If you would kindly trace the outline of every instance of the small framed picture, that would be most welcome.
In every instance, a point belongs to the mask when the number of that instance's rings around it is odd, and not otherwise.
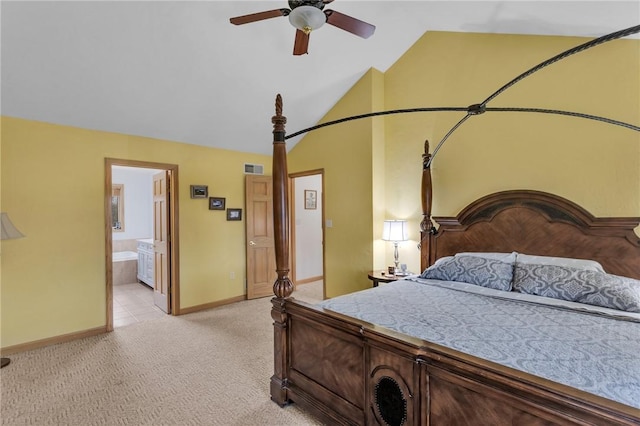
[[[225,198],[217,197],[209,197],[209,209],[212,210],[225,210]]]
[[[191,197],[192,199],[199,198],[207,198],[208,196],[208,186],[202,185],[191,185],[190,188]]]
[[[304,198],[305,202],[304,207],[306,209],[316,209],[317,207],[317,191],[315,190],[305,190],[304,193]]]
[[[242,219],[242,209],[238,208],[231,208],[227,209],[227,220],[230,221],[241,221]]]

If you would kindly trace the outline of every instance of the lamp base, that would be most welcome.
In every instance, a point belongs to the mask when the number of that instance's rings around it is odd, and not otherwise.
[[[0,360],[0,368],[3,368],[10,364],[10,360],[11,359],[2,357]]]

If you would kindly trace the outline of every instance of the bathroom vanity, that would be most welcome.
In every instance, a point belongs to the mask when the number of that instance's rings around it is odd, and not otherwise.
[[[141,239],[137,240],[138,264],[138,269],[137,276],[138,280],[148,285],[153,288],[154,286],[154,260],[153,239],[149,238],[150,239]]]

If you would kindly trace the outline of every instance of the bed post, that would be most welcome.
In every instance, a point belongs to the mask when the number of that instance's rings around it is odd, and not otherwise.
[[[286,118],[282,114],[282,98],[278,93],[275,104],[276,114],[271,118],[274,126],[273,135],[273,160],[272,158],[274,236],[277,277],[273,287],[275,296],[272,300],[272,308],[271,315],[274,322],[274,374],[271,378],[270,387],[272,400],[282,406],[288,403],[287,388],[287,365],[288,361],[287,334],[287,315],[285,307],[285,299],[290,296],[293,290],[293,285],[288,276],[289,270],[289,231],[288,190],[288,175],[286,154],[285,129]]]
[[[429,152],[429,141],[425,139],[423,158],[423,167],[421,185],[421,198],[423,217],[420,224],[421,238],[420,242],[421,258],[421,271],[430,265],[432,261],[430,253],[431,249],[432,238],[435,233],[435,228],[431,219],[432,197],[432,182],[430,165],[431,155]]]

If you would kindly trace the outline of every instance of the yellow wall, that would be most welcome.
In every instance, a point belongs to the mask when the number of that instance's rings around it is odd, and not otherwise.
[[[366,275],[373,265],[374,251],[371,243],[374,238],[374,216],[380,216],[380,207],[373,204],[373,149],[380,151],[380,141],[375,148],[371,141],[379,140],[384,128],[378,119],[366,119],[329,127],[310,133],[292,149],[288,156],[289,173],[324,168],[325,190],[325,220],[332,220],[333,226],[325,229],[325,277],[327,297],[363,289],[370,285]],[[372,70],[359,80],[344,98],[322,120],[328,121],[342,117],[370,112],[381,106],[381,98],[373,95],[383,89],[382,73]],[[284,115],[286,115],[286,99],[284,99]],[[297,130],[290,122],[291,132]]]
[[[223,212],[209,212],[205,200],[189,199],[189,184],[209,184],[210,195],[227,197],[227,207],[244,207],[243,162],[262,163],[270,174],[269,157],[2,117],[1,127],[1,205],[28,238],[1,242],[1,346],[5,347],[98,327],[105,324],[103,182],[105,157],[178,164],[180,183],[180,269],[182,309],[244,295],[244,222],[226,222]],[[433,164],[434,215],[454,215],[472,200],[495,191],[518,188],[550,191],[578,203],[597,216],[640,216],[640,133],[584,119],[544,115],[489,112],[466,122],[443,147]],[[400,259],[415,271],[419,269],[418,228],[420,217],[420,181],[422,145],[426,138],[434,145],[463,114],[459,113],[415,113],[359,120],[317,130],[305,136],[289,153],[289,172],[325,168],[325,218],[334,223],[325,233],[326,295],[331,297],[369,287],[366,271],[393,263],[393,246],[379,239],[384,218],[411,220],[411,241],[400,245]],[[465,106],[481,101],[511,78],[551,56],[585,41],[581,38],[469,34],[433,32],[427,33],[384,74],[370,69],[321,121],[374,111],[431,106]],[[526,106],[574,110],[637,124],[640,116],[640,41],[620,40],[583,52],[528,77],[491,102],[488,106]],[[310,124],[288,125],[294,131]],[[235,271],[236,280],[227,278]]]
[[[526,113],[488,112],[465,122],[445,144],[433,163],[434,198],[433,215],[439,216],[455,215],[470,202],[486,194],[506,189],[535,189],[554,193],[580,204],[596,216],[640,216],[640,133],[623,128],[578,118]],[[325,187],[328,208],[339,208],[338,193],[353,192],[345,211],[351,223],[340,223],[340,245],[331,238],[338,229],[328,230],[326,253],[335,263],[327,265],[327,287],[332,289],[328,296],[353,291],[356,285],[332,284],[331,278],[361,274],[367,260],[356,264],[345,261],[366,250],[365,232],[350,230],[351,226],[369,218],[367,209],[374,204],[373,247],[385,249],[384,261],[374,254],[373,265],[377,270],[393,263],[393,246],[379,241],[383,217],[410,220],[410,241],[400,244],[400,260],[416,272],[420,268],[419,251],[415,248],[419,238],[421,156],[425,139],[431,140],[431,149],[465,113],[442,112],[387,115],[378,129],[384,130],[384,155],[379,152],[379,132],[371,132],[371,127],[356,120],[309,133],[292,151],[291,162],[296,168],[345,167],[344,158],[350,159],[348,167],[358,169],[350,176],[342,168]],[[332,111],[321,122],[367,112],[371,99],[378,99],[373,110],[445,106],[466,106],[478,103],[516,76],[552,56],[585,42],[585,38],[436,32],[428,32],[384,74],[384,83],[368,85],[369,74],[338,102]],[[619,40],[596,47],[549,66],[513,86],[489,103],[490,107],[534,107],[575,111],[612,118],[638,125],[640,114],[640,42],[636,40]],[[367,151],[368,142],[374,155],[355,157],[351,150]],[[370,169],[373,173],[374,189],[365,182]],[[385,189],[383,198],[377,192],[382,181]],[[357,241],[356,247],[342,247],[352,241]],[[383,101],[379,101],[379,89],[384,90]]]
[[[270,173],[271,162],[269,157],[133,136],[88,130],[6,117],[2,117],[1,150],[2,210],[7,212],[26,238],[2,242],[1,297],[1,344],[5,347],[104,326],[106,317],[104,207],[104,157],[174,164],[179,165],[180,302],[182,308],[224,300],[245,294],[244,284],[245,270],[244,222],[226,222],[226,213],[208,210],[208,200],[190,198],[189,185],[194,184],[209,185],[209,195],[226,197],[226,206],[244,208],[244,185],[243,162],[265,164],[265,173]],[[230,272],[235,272],[235,279],[230,279]]]
[[[640,216],[640,132],[589,120],[544,114],[488,112],[469,119],[446,142],[433,163],[434,198],[433,215],[454,215],[470,202],[485,194],[508,189],[534,189],[558,194],[583,206],[595,216]],[[445,106],[466,106],[481,102],[511,79],[548,58],[589,40],[584,38],[436,32],[428,32],[395,64],[385,74],[385,109]],[[534,107],[575,111],[611,118],[640,125],[640,40],[618,40],[577,54],[551,65],[519,82],[488,103],[488,107]],[[386,121],[387,157],[387,209],[400,205],[413,220],[413,238],[418,238],[420,177],[422,144],[425,139],[430,139],[432,149],[455,123],[465,115],[461,112],[388,116]],[[419,263],[418,252],[405,246],[400,258],[411,258],[410,266],[415,269]]]

